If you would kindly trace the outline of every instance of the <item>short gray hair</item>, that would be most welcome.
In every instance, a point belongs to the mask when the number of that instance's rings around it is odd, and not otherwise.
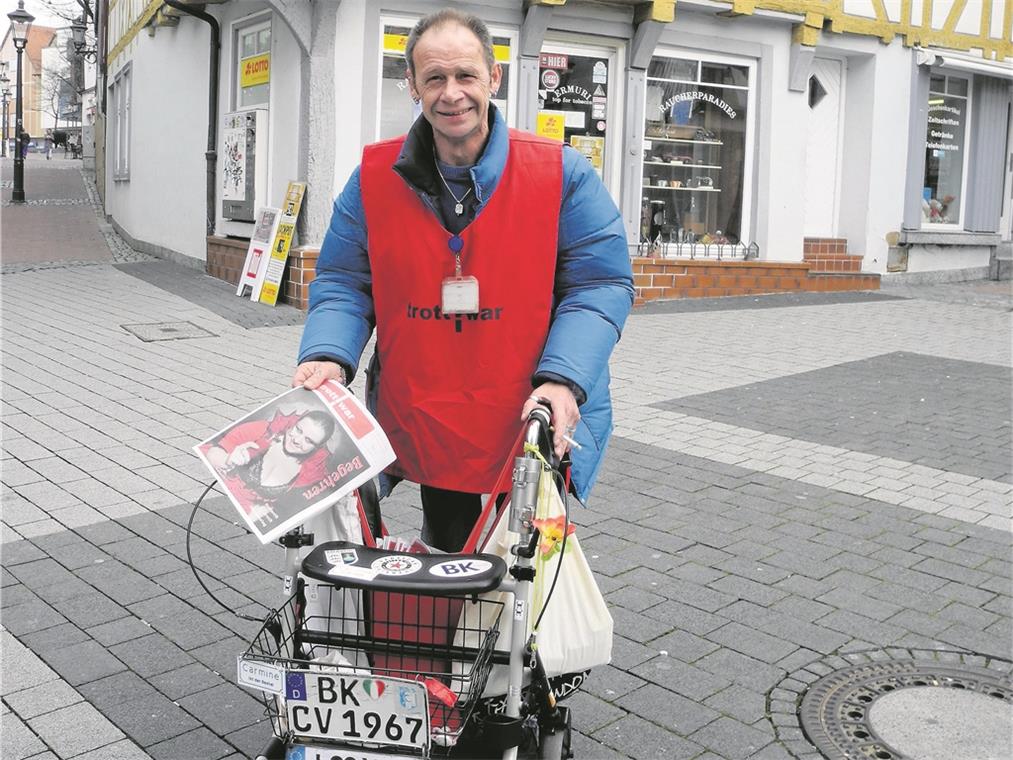
[[[484,59],[490,72],[495,64],[495,57],[491,35],[485,23],[477,16],[454,9],[448,8],[426,16],[417,22],[408,36],[405,53],[406,64],[409,70],[414,76],[413,52],[420,38],[428,29],[441,27],[449,23],[455,23],[471,31],[477,38],[482,46]]]

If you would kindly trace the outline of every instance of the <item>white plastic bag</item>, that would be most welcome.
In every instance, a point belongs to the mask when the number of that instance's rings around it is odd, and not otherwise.
[[[549,677],[584,671],[611,662],[613,621],[574,532],[567,536],[565,554],[560,553],[563,521],[565,510],[551,474],[543,471],[540,481],[536,519],[542,535],[535,559],[536,578],[532,585],[527,630],[529,635],[543,607],[545,611],[538,629],[537,646],[546,673]],[[507,514],[502,514],[488,537],[483,552],[502,557],[509,565],[512,559],[509,548],[517,543],[518,535],[509,531]],[[514,609],[512,594],[490,591],[481,598],[503,604],[496,650],[510,650]],[[474,630],[478,616],[475,603],[466,601],[461,620],[467,616],[469,630],[463,633],[459,628],[454,645],[477,646],[477,636],[469,631]],[[508,682],[508,666],[493,666],[483,694],[487,697],[506,694]],[[470,679],[463,676],[470,668],[470,663],[455,663],[453,689],[459,693],[470,692]],[[496,606],[484,605],[479,627],[486,628],[492,624]],[[546,598],[558,566],[560,575],[550,598]]]
[[[304,578],[306,599],[305,616],[307,629],[362,636],[361,592],[355,589],[337,588],[310,578]],[[363,536],[356,493],[354,491],[319,514],[306,521],[303,530],[314,535],[314,545],[318,546],[328,541],[346,541],[358,544],[363,544]],[[311,655],[318,658],[337,657],[353,668],[369,668],[365,651],[340,649],[332,650],[326,647],[314,646]]]

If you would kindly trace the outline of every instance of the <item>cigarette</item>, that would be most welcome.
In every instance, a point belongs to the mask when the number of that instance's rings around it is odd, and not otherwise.
[[[561,434],[562,439],[571,445],[574,449],[581,450],[582,446],[575,440],[571,437],[565,434]]]

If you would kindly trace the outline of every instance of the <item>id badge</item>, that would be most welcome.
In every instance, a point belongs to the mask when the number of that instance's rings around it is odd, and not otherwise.
[[[474,276],[455,276],[446,278],[442,281],[442,312],[448,314],[477,314],[479,310],[479,282]]]

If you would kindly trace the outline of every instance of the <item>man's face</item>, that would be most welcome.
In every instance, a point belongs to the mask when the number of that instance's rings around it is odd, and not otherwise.
[[[324,443],[325,431],[320,424],[310,419],[302,418],[286,432],[284,438],[284,451],[291,456],[303,457],[313,452]]]
[[[419,38],[413,53],[414,76],[410,71],[408,75],[412,96],[420,99],[423,114],[432,126],[438,150],[447,147],[452,152],[472,148],[476,159],[488,132],[488,111],[490,96],[497,91],[501,80],[500,64],[495,64],[490,72],[484,57],[480,41],[470,30],[456,23],[450,22],[438,27],[429,29]]]

